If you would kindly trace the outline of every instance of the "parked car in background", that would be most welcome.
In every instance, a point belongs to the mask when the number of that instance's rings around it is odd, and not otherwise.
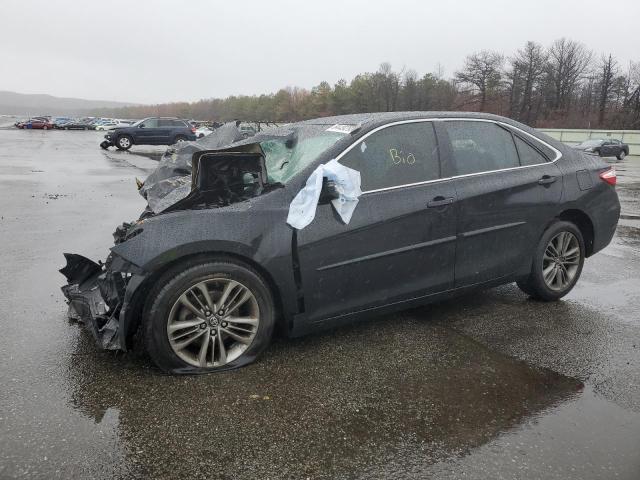
[[[96,127],[97,127],[109,121],[111,121],[111,119],[99,118],[95,118],[88,123],[90,123]]]
[[[256,130],[253,126],[245,124],[240,124],[239,129],[242,133],[245,139],[246,138],[253,136],[256,134]]]
[[[455,112],[398,112],[339,116],[310,120],[255,134],[253,147],[245,140],[194,153],[192,171],[179,171],[191,189],[157,212],[149,207],[139,220],[119,227],[107,261],[99,264],[79,255],[66,254],[67,266],[61,271],[70,283],[62,289],[69,302],[69,318],[81,317],[103,348],[127,350],[139,328],[151,358],[164,370],[179,373],[199,373],[236,368],[254,361],[269,343],[276,326],[293,337],[379,314],[387,313],[514,281],[529,297],[550,302],[567,295],[578,281],[585,260],[611,243],[621,209],[615,189],[616,171],[595,155],[585,155],[525,125],[496,115]],[[325,181],[313,204],[314,215],[298,229],[290,227],[291,203],[318,167],[333,161],[360,173],[362,193],[355,209],[344,222],[337,216],[341,194],[333,182]],[[174,181],[174,192],[186,184]],[[137,127],[146,133],[153,127]]]
[[[92,124],[80,121],[72,121],[62,124],[58,129],[69,130],[95,130],[96,127]]]
[[[141,120],[128,127],[120,127],[116,128],[105,135],[105,140],[99,145],[105,149],[110,146],[114,146],[121,150],[127,150],[134,145],[171,145],[183,141],[192,140],[196,140],[195,127],[191,126],[187,121],[172,117],[150,117]]]
[[[596,154],[602,157],[615,157],[619,160],[624,159],[629,153],[629,146],[617,139],[589,139],[574,147],[576,149],[589,153]]]
[[[195,134],[197,138],[201,138],[210,134],[215,131],[207,126],[201,126],[196,128],[195,133]]]
[[[62,125],[72,122],[75,119],[68,117],[53,117],[51,120],[54,126],[54,128],[58,128]]]
[[[34,117],[22,123],[19,128],[26,129],[41,129],[46,130],[53,129],[54,125],[48,118],[44,117]]]
[[[95,130],[102,131],[111,130],[121,125],[118,121],[114,120],[110,120],[102,122],[101,122],[96,125],[95,126]]]

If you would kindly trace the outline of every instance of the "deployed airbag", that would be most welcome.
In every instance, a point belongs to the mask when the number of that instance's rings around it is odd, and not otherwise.
[[[334,159],[325,164],[319,165],[309,177],[305,185],[291,202],[287,219],[287,223],[297,229],[302,229],[312,222],[315,216],[317,205],[322,191],[323,178],[334,181],[340,197],[331,201],[334,208],[345,224],[349,223],[362,193],[361,188],[361,178],[359,172],[343,165]]]

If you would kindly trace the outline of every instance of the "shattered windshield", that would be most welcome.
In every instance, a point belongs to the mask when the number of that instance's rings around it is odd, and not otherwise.
[[[264,140],[260,144],[265,156],[268,179],[269,183],[281,183],[285,184],[296,175],[316,160],[320,154],[332,146],[339,140],[349,134],[344,131],[331,130],[331,126],[324,124],[305,124],[294,129],[289,137]]]

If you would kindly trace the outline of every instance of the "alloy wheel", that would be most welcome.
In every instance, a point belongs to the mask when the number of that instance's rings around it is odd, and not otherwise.
[[[128,148],[130,145],[130,141],[127,137],[123,137],[118,140],[119,144],[122,148]]]
[[[167,324],[167,334],[170,345],[176,355],[190,365],[203,368],[220,367],[240,357],[249,347],[255,338],[260,320],[258,303],[252,292],[244,285],[234,280],[226,278],[213,278],[196,283],[184,291],[175,302],[170,312]]]
[[[558,291],[566,289],[573,281],[579,269],[581,257],[581,252],[578,240],[573,233],[566,231],[562,231],[553,237],[548,243],[543,256],[543,276],[546,286],[553,290]]]

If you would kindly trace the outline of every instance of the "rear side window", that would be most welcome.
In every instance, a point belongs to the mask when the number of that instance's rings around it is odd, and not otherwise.
[[[393,187],[437,179],[440,177],[438,148],[432,122],[415,122],[388,127],[374,133],[359,143],[340,159],[340,163],[361,172],[362,191],[369,191],[384,188]]]
[[[452,147],[453,163],[458,175],[462,175],[511,168],[520,166],[518,155],[511,133],[505,129],[492,122],[466,121],[446,121],[445,124]]]
[[[526,142],[521,139],[516,135],[514,135],[515,142],[517,147],[521,165],[523,166],[540,164],[545,162],[548,160],[541,153]]]
[[[178,127],[185,128],[186,126],[185,122],[178,120],[174,120],[173,119],[172,124],[174,127]]]

